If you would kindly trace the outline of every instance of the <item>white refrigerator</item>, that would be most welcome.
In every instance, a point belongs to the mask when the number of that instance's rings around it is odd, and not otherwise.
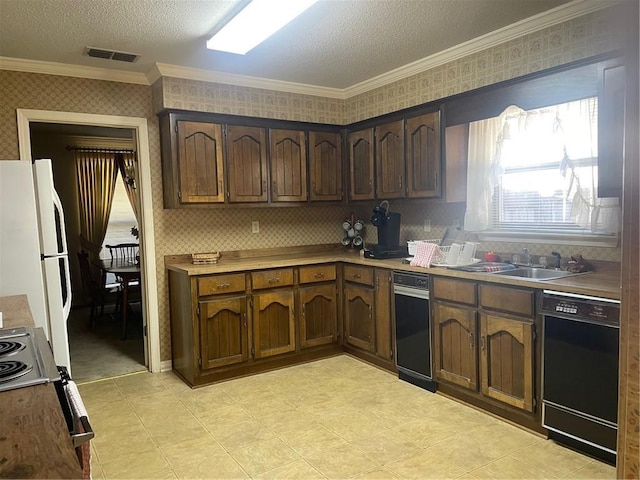
[[[51,344],[57,365],[64,365],[70,370],[70,361],[67,323],[71,306],[71,289],[69,263],[63,210],[60,200],[54,188],[52,166],[50,158],[32,161],[0,160],[0,296],[26,294],[36,327],[43,327]]]

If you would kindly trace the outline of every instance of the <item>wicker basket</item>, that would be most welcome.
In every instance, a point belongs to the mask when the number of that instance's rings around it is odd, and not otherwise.
[[[192,254],[192,264],[197,265],[202,265],[213,264],[217,263],[220,256],[220,252],[214,252],[210,253],[196,253]]]

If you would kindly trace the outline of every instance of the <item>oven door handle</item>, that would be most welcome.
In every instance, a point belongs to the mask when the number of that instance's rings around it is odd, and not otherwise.
[[[88,417],[84,416],[77,418],[82,427],[83,432],[74,432],[70,435],[73,443],[74,448],[78,447],[89,441],[95,437],[95,434],[89,422]]]
[[[89,441],[94,438],[95,434],[88,420],[88,415],[83,403],[78,389],[76,383],[72,381],[68,381],[64,388],[72,413],[73,421],[73,432],[71,432],[71,437],[74,447],[76,448]]]
[[[408,287],[402,285],[394,284],[394,295],[400,295],[414,297],[416,298],[429,300],[429,290],[426,290]]]

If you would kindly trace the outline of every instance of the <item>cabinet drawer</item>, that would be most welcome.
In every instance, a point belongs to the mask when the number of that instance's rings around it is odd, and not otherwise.
[[[299,267],[299,283],[302,284],[320,282],[336,280],[336,269],[335,265],[314,265],[312,266]]]
[[[236,292],[243,292],[245,289],[245,273],[239,273],[235,274],[218,275],[198,278],[198,296],[204,296]]]
[[[470,305],[476,305],[477,301],[476,284],[474,282],[459,280],[448,278],[434,277],[433,279],[432,298],[439,299]]]
[[[491,284],[481,284],[479,287],[479,297],[481,307],[486,309],[503,312],[510,313],[521,316],[533,317],[535,313],[535,296],[533,290],[523,289]]]
[[[284,286],[288,286],[293,284],[293,268],[285,268],[281,269],[277,269],[254,272],[251,273],[252,285],[253,289],[259,289],[279,287]]]
[[[344,265],[344,280],[346,281],[359,283],[369,285],[374,285],[374,275],[373,268],[369,267],[349,265]]]

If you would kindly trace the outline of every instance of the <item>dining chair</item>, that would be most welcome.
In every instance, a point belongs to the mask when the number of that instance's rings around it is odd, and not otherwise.
[[[91,302],[90,313],[90,327],[94,330],[97,317],[104,315],[104,308],[108,296],[115,295],[115,312],[120,308],[120,298],[119,291],[121,287],[119,283],[104,284],[102,278],[100,281],[96,279],[96,276],[89,260],[89,254],[84,251],[77,252],[79,264],[82,286],[89,293]],[[101,310],[98,316],[98,306]]]
[[[109,251],[112,260],[114,261],[133,260],[137,261],[137,257],[139,253],[139,243],[120,243],[122,244],[110,245],[104,245]]]

